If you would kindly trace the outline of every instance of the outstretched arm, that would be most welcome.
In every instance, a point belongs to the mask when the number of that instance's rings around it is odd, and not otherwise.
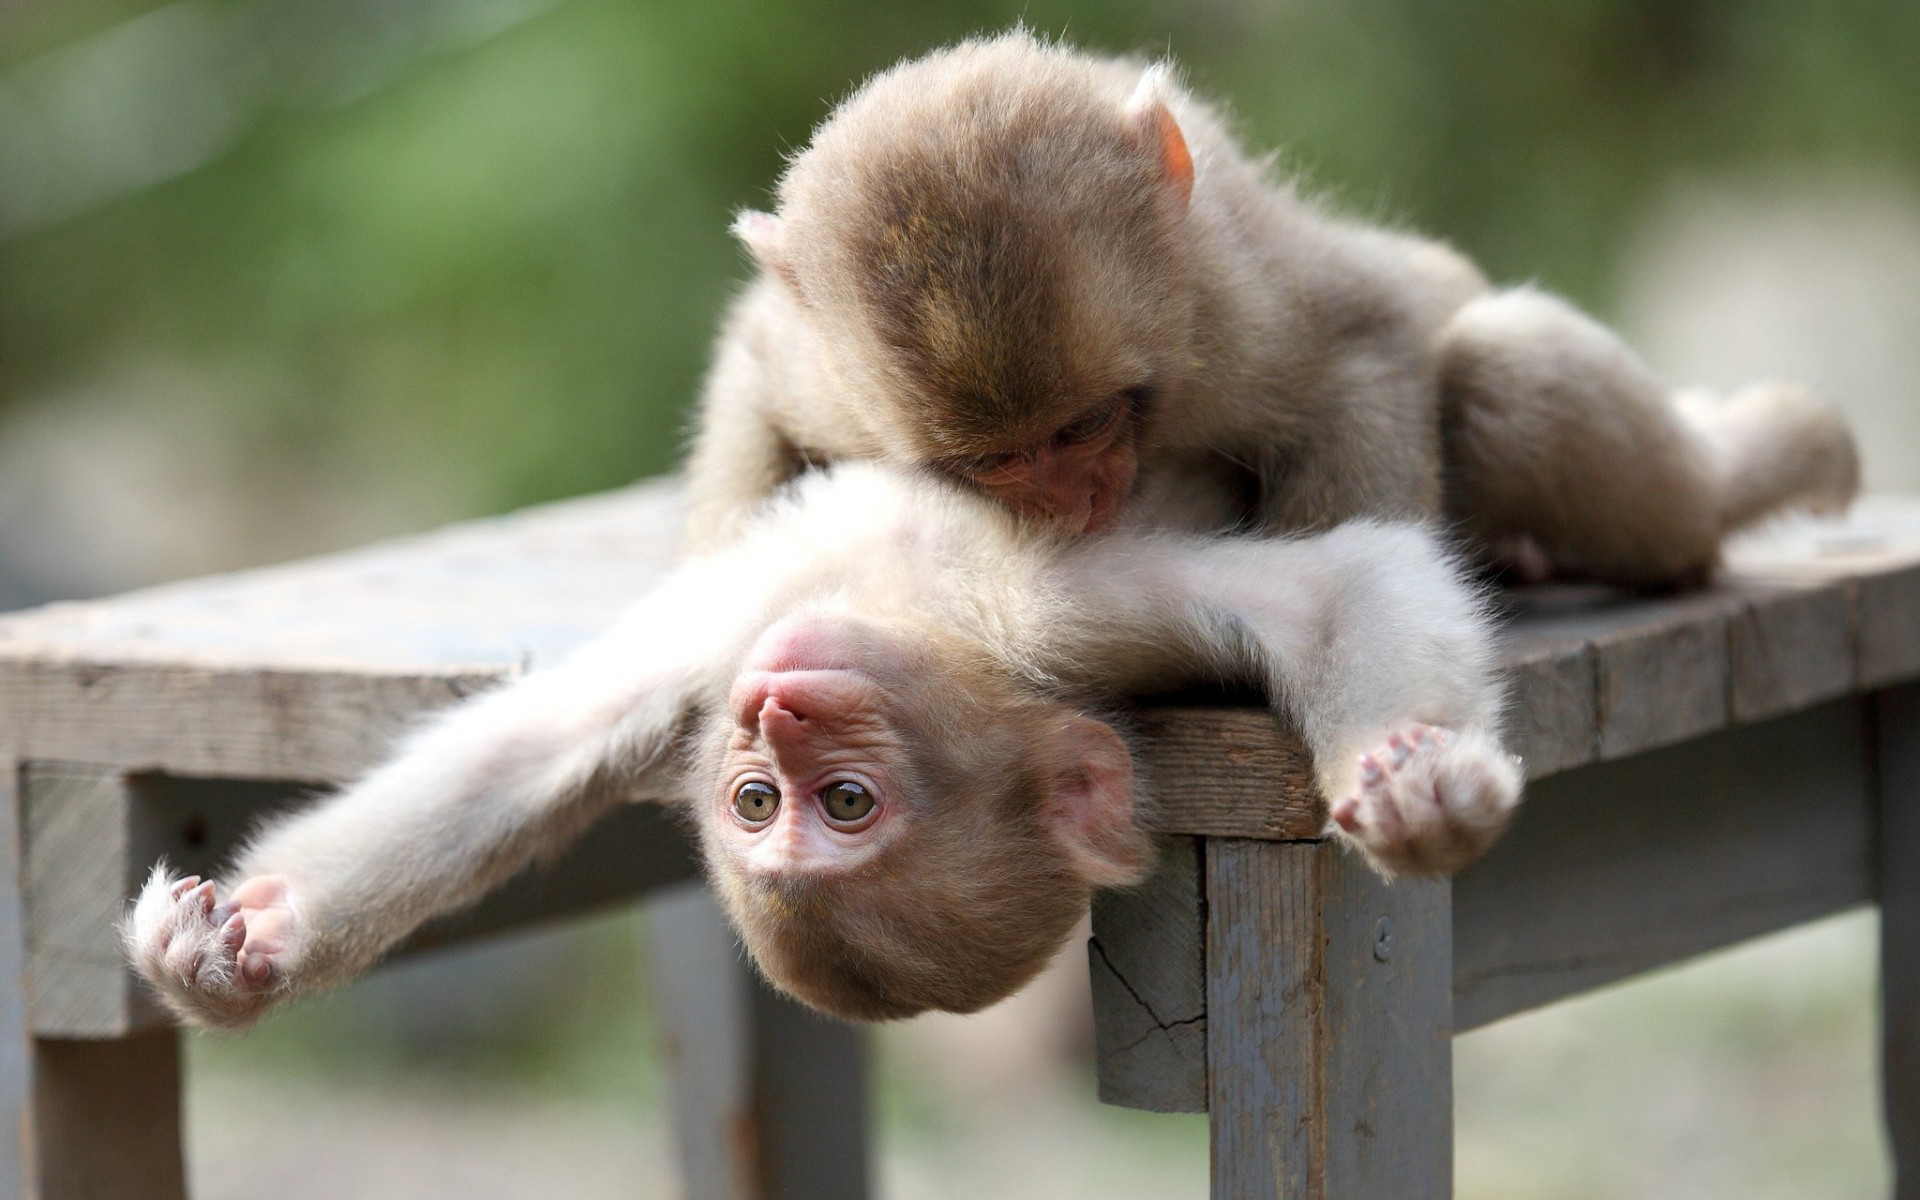
[[[208,1026],[244,1026],[273,1002],[342,981],[364,970],[425,921],[471,903],[536,860],[557,853],[621,800],[673,770],[677,735],[690,711],[721,688],[743,623],[741,606],[703,580],[708,570],[684,569],[606,634],[565,660],[448,711],[408,740],[392,760],[335,796],[267,828],[239,855],[226,881],[175,878],[157,865],[122,929],[130,958],[163,1000],[183,1021]]]
[[[1520,790],[1520,770],[1496,740],[1501,693],[1488,617],[1430,533],[1417,526],[1360,522],[1314,537],[1294,539],[1117,538],[1090,545],[1076,560],[1076,577],[1096,581],[1085,612],[1107,624],[1100,637],[1127,636],[1154,651],[1110,658],[1163,674],[1123,681],[1129,688],[1167,682],[1167,673],[1192,677],[1194,665],[1221,678],[1258,681],[1309,745],[1336,834],[1348,839],[1385,873],[1449,873],[1481,853],[1506,825]]]

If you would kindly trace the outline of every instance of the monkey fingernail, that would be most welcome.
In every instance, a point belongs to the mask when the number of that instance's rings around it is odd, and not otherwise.
[[[172,898],[177,899],[183,896],[186,892],[200,883],[200,877],[196,875],[186,877],[174,883],[169,890]]]
[[[244,943],[246,929],[244,917],[238,913],[234,913],[221,925],[219,939],[222,945],[229,950],[236,950]]]
[[[196,887],[190,897],[193,903],[199,906],[204,914],[210,914],[214,907],[214,886],[212,882],[208,881]]]
[[[1361,778],[1367,783],[1378,783],[1383,777],[1383,771],[1379,761],[1369,754],[1361,756],[1360,763]]]
[[[217,926],[222,926],[238,911],[233,902],[229,901],[217,905],[209,914],[210,921]]]
[[[1349,798],[1335,807],[1332,814],[1334,820],[1340,827],[1348,832],[1354,832],[1359,828],[1358,805],[1357,800]]]
[[[243,974],[247,981],[256,985],[264,984],[270,979],[273,973],[273,964],[269,960],[257,959],[247,963],[243,969]]]

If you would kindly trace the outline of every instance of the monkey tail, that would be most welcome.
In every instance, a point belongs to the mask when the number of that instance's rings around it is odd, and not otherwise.
[[[1681,409],[1707,445],[1718,474],[1717,514],[1723,536],[1783,511],[1799,509],[1826,514],[1843,512],[1860,489],[1860,467],[1857,446],[1845,419],[1833,406],[1805,389],[1789,383],[1753,384],[1721,402],[1694,393],[1679,397]]]

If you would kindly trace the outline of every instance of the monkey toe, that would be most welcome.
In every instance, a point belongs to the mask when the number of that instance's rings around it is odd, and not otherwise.
[[[1386,874],[1442,875],[1457,870],[1485,850],[1504,828],[1519,794],[1518,766],[1486,737],[1417,724],[1395,731],[1380,750],[1361,756],[1357,791],[1334,806],[1332,820]]]
[[[246,954],[250,934],[248,917],[232,902],[216,903],[216,884],[195,877],[173,880],[161,866],[154,871],[122,928],[123,940],[134,966],[169,1008],[192,1024],[230,1026],[247,1023],[265,1001],[262,989],[275,975],[272,953]]]

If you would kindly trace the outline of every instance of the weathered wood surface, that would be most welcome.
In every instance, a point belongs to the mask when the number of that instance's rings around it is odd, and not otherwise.
[[[31,1196],[38,1183],[33,1143],[36,1129],[33,1101],[34,1042],[27,1012],[28,951],[24,877],[23,826],[18,787],[19,764],[0,755],[0,1040],[0,1163],[0,1197]]]
[[[1873,778],[1867,701],[1851,697],[1766,722],[1719,731],[1697,740],[1536,782],[1512,829],[1492,851],[1454,879],[1454,1016],[1461,1030],[1869,900],[1873,894]]]
[[[1920,684],[1908,684],[1887,690],[1876,697],[1874,737],[1880,783],[1877,860],[1881,909],[1882,1089],[1885,1121],[1895,1168],[1895,1200],[1920,1200]]]
[[[60,605],[0,619],[0,750],[15,756],[199,776],[328,781],[352,776],[381,757],[411,717],[551,658],[599,630],[670,566],[678,518],[677,488],[655,483],[289,566],[150,590],[99,603]],[[1594,589],[1544,588],[1514,593],[1506,648],[1515,746],[1535,779],[1590,761],[1618,758],[1920,671],[1920,500],[1873,500],[1845,525],[1798,525],[1734,548],[1723,583],[1709,593],[1642,601]],[[1299,745],[1257,712],[1213,709],[1146,713],[1146,765],[1171,786],[1158,823],[1165,832],[1281,839],[1314,836],[1323,822]]]
[[[678,488],[655,482],[323,559],[0,618],[0,750],[19,760],[61,760],[196,776],[328,781],[349,777],[378,760],[411,717],[550,658],[598,631],[670,566],[678,521]],[[1595,589],[1541,588],[1514,593],[1506,647],[1515,745],[1536,779],[1589,761],[1617,758],[1920,672],[1920,500],[1879,498],[1844,525],[1801,524],[1734,548],[1722,584],[1707,592],[1660,600],[1633,599]],[[1211,710],[1147,713],[1146,766],[1170,786],[1158,823],[1164,832],[1283,839],[1316,835],[1322,820],[1298,744],[1256,712]]]
[[[1201,843],[1185,837],[1164,839],[1154,874],[1138,888],[1096,894],[1092,910],[1093,935],[1088,946],[1100,1097],[1106,1103],[1158,1112],[1201,1112],[1206,1110],[1205,921]]]
[[[1206,842],[1207,939],[1207,1066],[1214,1197],[1225,1200],[1440,1200],[1451,1194],[1452,1133],[1449,900],[1445,881],[1407,881],[1389,886],[1357,859],[1330,844],[1211,839]]]

